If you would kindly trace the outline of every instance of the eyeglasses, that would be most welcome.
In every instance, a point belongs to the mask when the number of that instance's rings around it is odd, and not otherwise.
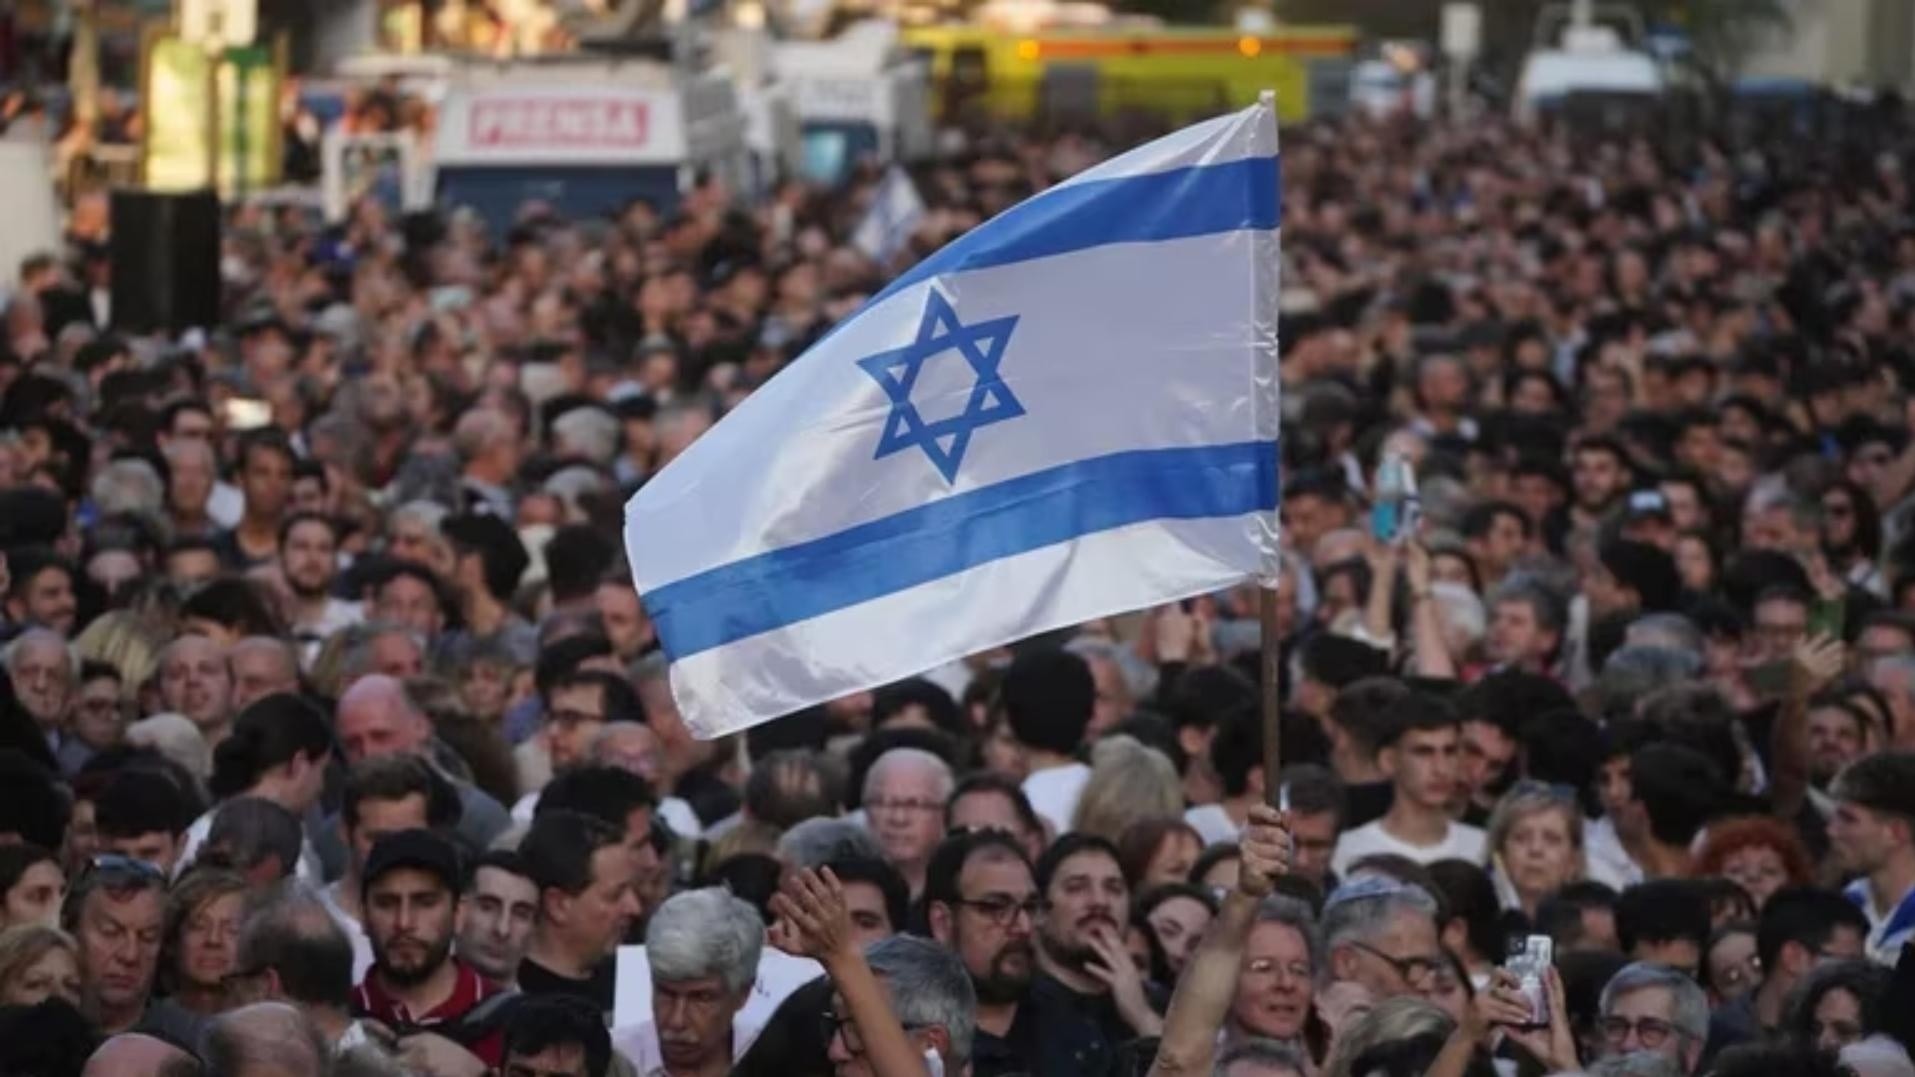
[[[1615,1045],[1622,1045],[1633,1031],[1638,1041],[1644,1048],[1652,1050],[1657,1049],[1668,1040],[1670,1035],[1686,1036],[1686,1032],[1667,1022],[1653,1017],[1640,1018],[1634,1021],[1620,1016],[1612,1016],[1602,1019],[1601,1028],[1608,1043]]]
[[[872,799],[865,802],[864,806],[868,815],[874,815],[893,813],[908,813],[912,814],[929,812],[942,813],[945,807],[942,802],[919,799]]]
[[[561,709],[547,713],[548,722],[554,725],[572,727],[588,723],[598,723],[606,720],[603,715],[590,713],[574,709]]]
[[[854,1019],[850,1017],[827,1010],[820,1014],[821,1027],[827,1047],[833,1038],[842,1037],[847,1051],[854,1055],[860,1055],[866,1050]],[[926,1027],[922,1024],[902,1023],[903,1029],[908,1032]]]
[[[993,924],[1000,927],[1010,925],[1020,914],[1034,921],[1047,909],[1047,902],[1033,895],[1020,902],[1006,897],[1000,897],[977,900],[955,899],[952,904],[973,909]]]
[[[1443,965],[1441,961],[1432,957],[1417,956],[1398,958],[1363,943],[1352,941],[1350,945],[1368,953],[1390,965],[1405,982],[1412,986],[1421,986]]]

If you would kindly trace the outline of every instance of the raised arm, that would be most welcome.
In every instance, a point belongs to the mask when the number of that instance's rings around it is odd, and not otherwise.
[[[923,1056],[913,1047],[891,1005],[890,999],[852,936],[850,919],[841,884],[828,868],[817,871],[807,869],[788,876],[781,893],[773,896],[771,908],[780,918],[770,937],[780,949],[819,960],[844,1004],[844,1016],[854,1023],[863,1043],[865,1057],[876,1077],[930,1077]]]
[[[1218,1033],[1234,999],[1243,952],[1261,901],[1271,892],[1276,877],[1288,870],[1289,842],[1284,816],[1268,806],[1253,807],[1241,839],[1241,866],[1238,885],[1223,899],[1222,908],[1191,957],[1169,1005],[1158,1053],[1150,1071],[1151,1077],[1192,1077],[1210,1072]]]

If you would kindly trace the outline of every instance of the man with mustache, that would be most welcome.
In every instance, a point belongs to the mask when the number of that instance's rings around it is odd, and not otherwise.
[[[354,1015],[374,1019],[404,1035],[429,1030],[448,1034],[491,1067],[499,1064],[502,1046],[502,1027],[472,1028],[468,1017],[499,991],[474,969],[452,955],[458,900],[463,880],[458,853],[448,840],[428,830],[411,828],[380,838],[371,850],[363,882],[363,912],[375,963],[353,995]]]
[[[1159,1035],[1163,1021],[1145,995],[1142,979],[1125,949],[1123,925],[1129,921],[1130,894],[1115,848],[1103,838],[1072,832],[1051,846],[1034,871],[1035,891],[1042,896],[1042,911],[1035,916],[1036,969],[1023,1005],[1037,1030],[1027,1070],[1039,1076],[1110,1072],[1120,1046],[1134,1038]],[[1008,954],[1003,971],[1015,976],[1018,960]],[[1021,896],[1009,921],[1013,923],[1026,914]]]

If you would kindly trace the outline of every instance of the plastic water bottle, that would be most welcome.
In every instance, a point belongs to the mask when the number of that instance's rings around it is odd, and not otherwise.
[[[1375,477],[1371,513],[1371,527],[1373,536],[1378,542],[1389,543],[1395,542],[1404,529],[1406,504],[1410,493],[1407,475],[1407,463],[1400,453],[1392,452],[1385,455],[1379,463]]]

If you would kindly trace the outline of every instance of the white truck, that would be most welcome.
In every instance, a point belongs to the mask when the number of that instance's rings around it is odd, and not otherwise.
[[[574,218],[613,214],[640,198],[669,213],[700,176],[713,175],[737,189],[748,189],[753,177],[744,116],[732,81],[721,71],[698,71],[663,57],[580,58],[465,64],[451,74],[440,113],[433,153],[436,201],[444,207],[469,206],[496,229],[508,226],[524,203],[537,199]]]
[[[868,20],[850,25],[837,38],[821,41],[789,41],[773,44],[772,67],[778,84],[788,91],[803,135],[803,171],[805,178],[824,184],[840,180],[861,160],[868,157],[883,162],[910,162],[930,153],[933,141],[929,107],[928,72],[923,61],[902,51],[895,23]]]

